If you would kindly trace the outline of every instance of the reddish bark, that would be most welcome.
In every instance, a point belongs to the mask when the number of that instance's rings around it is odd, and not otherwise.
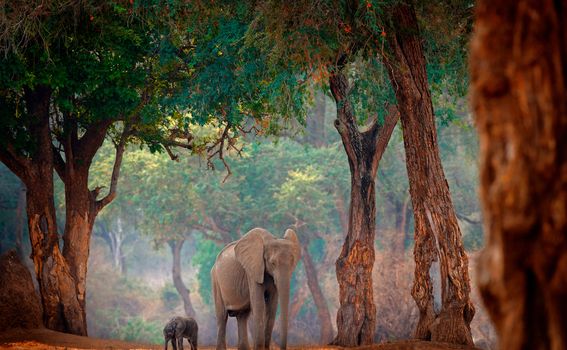
[[[26,184],[26,210],[28,218],[28,225],[32,251],[32,258],[39,287],[43,310],[43,320],[46,327],[51,329],[78,334],[86,334],[85,324],[82,315],[81,308],[77,299],[74,286],[75,282],[68,265],[59,249],[59,236],[57,230],[53,188],[53,153],[49,123],[49,108],[51,96],[51,92],[49,88],[42,86],[36,86],[33,90],[27,88],[23,91],[27,114],[25,121],[28,125],[30,135],[37,143],[35,150],[27,157],[19,153],[10,142],[0,150],[0,159]]]
[[[376,310],[373,299],[372,269],[375,257],[374,248],[376,210],[375,205],[375,181],[378,165],[398,118],[398,113],[392,111],[386,115],[384,125],[379,125],[376,119],[362,133],[358,128],[352,107],[348,99],[349,83],[344,74],[339,71],[330,77],[330,87],[337,106],[337,118],[334,124],[339,133],[348,158],[351,174],[351,197],[348,230],[341,253],[336,262],[336,274],[339,285],[339,295],[340,305],[337,315],[337,325],[338,333],[332,344],[343,346],[357,346],[372,343],[376,324]]]
[[[63,254],[69,265],[71,273],[75,281],[76,294],[81,308],[82,320],[86,331],[86,280],[91,236],[95,220],[100,210],[114,199],[122,158],[129,130],[126,126],[116,150],[116,155],[109,192],[104,198],[97,200],[100,188],[90,190],[88,186],[88,179],[90,167],[96,153],[104,141],[108,128],[112,124],[112,120],[104,120],[91,124],[85,131],[83,135],[79,138],[78,121],[71,115],[65,115],[64,136],[59,140],[63,146],[65,157],[64,161],[59,153],[54,153],[54,167],[64,183],[66,216],[64,237],[64,249]]]
[[[567,85],[567,2],[546,0],[534,1],[508,1],[499,2],[479,1],[476,10],[475,32],[471,45],[472,100],[480,137],[481,163],[481,193],[487,242],[479,263],[479,283],[484,302],[497,330],[501,349],[567,349]]]
[[[465,344],[473,344],[470,329],[470,322],[474,314],[474,308],[470,300],[470,283],[468,275],[468,261],[463,247],[461,234],[453,207],[447,182],[441,164],[438,147],[433,108],[427,79],[426,66],[417,20],[412,2],[395,4],[389,10],[391,26],[387,40],[392,54],[383,56],[386,64],[391,67],[388,71],[395,90],[403,131],[406,160],[415,224],[415,242],[414,255],[416,263],[415,278],[412,294],[418,306],[420,314],[415,336],[420,339]],[[438,261],[440,269],[442,306],[438,314],[433,307],[433,287],[430,274],[430,270],[434,261]]]

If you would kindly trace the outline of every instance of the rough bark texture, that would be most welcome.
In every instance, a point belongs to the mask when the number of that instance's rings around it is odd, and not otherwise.
[[[340,305],[337,315],[337,325],[338,333],[332,344],[351,347],[372,343],[376,325],[376,309],[373,300],[372,269],[375,257],[374,247],[375,227],[375,181],[378,164],[385,149],[398,118],[397,112],[388,113],[382,126],[374,119],[363,133],[358,128],[351,104],[348,99],[349,83],[344,74],[339,71],[330,77],[330,87],[337,106],[337,118],[334,124],[339,133],[349,161],[351,176],[351,197],[348,230],[341,253],[336,262],[336,274],[339,285],[339,295]]]
[[[181,250],[185,240],[181,238],[180,240],[168,241],[172,252],[173,259],[172,268],[172,274],[174,285],[178,293],[181,297],[183,302],[185,312],[188,317],[195,317],[196,315],[195,311],[192,305],[190,297],[190,290],[186,286],[183,281],[181,275]]]
[[[65,185],[65,203],[66,213],[63,255],[68,263],[75,282],[76,293],[81,309],[82,315],[81,319],[86,331],[86,279],[91,235],[95,219],[101,207],[97,203],[96,198],[98,190],[90,191],[88,185],[88,178],[90,166],[96,152],[103,143],[109,121],[95,125],[86,131],[84,135],[79,139],[77,121],[68,115],[65,126],[65,137],[62,141],[65,154],[64,166],[62,160],[57,159],[57,169]],[[60,156],[56,153],[55,157]]]
[[[501,349],[567,349],[567,2],[546,0],[532,1],[508,1],[499,2],[479,1],[476,11],[475,32],[471,46],[472,99],[480,136],[481,162],[481,195],[487,244],[480,259],[479,270],[479,283],[484,301],[498,332]]]
[[[87,334],[79,302],[76,297],[73,278],[68,265],[59,249],[59,238],[57,230],[53,190],[53,154],[49,122],[49,108],[51,96],[51,90],[44,86],[37,86],[33,89],[25,88],[24,97],[27,113],[23,121],[27,123],[31,137],[36,143],[36,149],[25,157],[9,143],[0,150],[0,159],[26,184],[26,207],[30,240],[32,251],[31,255],[39,287],[43,311],[43,321],[46,327],[51,329],[78,334]]]
[[[111,120],[104,120],[91,124],[79,138],[78,121],[71,115],[65,115],[64,136],[58,141],[62,143],[65,155],[64,161],[58,153],[54,153],[54,167],[65,185],[65,204],[66,214],[63,255],[68,264],[75,283],[76,294],[81,310],[81,318],[75,322],[82,322],[85,331],[81,335],[86,335],[86,286],[87,270],[90,246],[90,240],[95,220],[100,210],[114,199],[116,190],[118,176],[126,140],[129,130],[125,128],[116,150],[116,155],[109,192],[104,198],[97,200],[100,188],[90,190],[88,186],[88,179],[90,167],[97,150],[102,146],[108,129],[112,122]]]
[[[12,250],[4,254],[0,258],[0,331],[4,331],[12,328],[39,328],[42,324],[42,314],[40,301],[33,284],[31,274],[21,261],[16,251]]]
[[[317,311],[320,329],[320,344],[327,344],[333,340],[333,331],[330,313],[323,293],[320,287],[316,269],[311,256],[308,251],[307,246],[303,245],[302,252],[302,259],[303,261],[307,279],[307,283],[312,295]]]
[[[406,160],[415,224],[415,242],[414,255],[416,263],[414,286],[412,292],[420,312],[415,337],[420,339],[465,344],[473,344],[470,329],[470,322],[474,314],[474,308],[470,300],[470,284],[468,274],[468,261],[462,243],[462,239],[439,155],[434,115],[427,77],[425,60],[415,12],[411,3],[397,3],[389,9],[391,27],[387,36],[391,54],[384,57],[395,90],[403,131]],[[441,288],[441,310],[437,312],[434,308],[434,292],[430,273],[434,262],[438,262]]]

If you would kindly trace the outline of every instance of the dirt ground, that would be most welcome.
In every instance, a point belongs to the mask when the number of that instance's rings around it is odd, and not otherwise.
[[[45,329],[35,329],[31,330],[13,329],[0,334],[0,348],[5,349],[32,349],[36,350],[51,349],[61,350],[88,349],[111,349],[115,350],[122,349],[162,349],[162,345],[136,343],[117,340],[99,339],[79,336],[61,333]],[[432,350],[436,349],[445,350],[474,350],[477,348],[466,347],[448,344],[416,341],[402,341],[397,342],[377,344],[357,348],[357,350]],[[291,347],[291,350],[307,349],[314,350],[341,350],[341,347],[321,346],[313,345],[315,346],[297,346]],[[206,350],[213,350],[213,347],[199,347],[199,349]],[[188,344],[185,348],[189,348]]]

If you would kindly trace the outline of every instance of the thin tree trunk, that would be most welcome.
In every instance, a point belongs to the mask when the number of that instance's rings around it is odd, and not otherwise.
[[[104,222],[97,221],[98,230],[95,230],[92,232],[102,237],[107,244],[110,250],[110,252],[113,258],[113,264],[116,269],[124,276],[126,275],[125,256],[123,252],[122,245],[124,244],[125,236],[121,216],[118,216],[116,222],[116,230],[110,229],[108,225]]]
[[[330,87],[337,106],[337,118],[334,123],[341,137],[349,162],[351,174],[351,198],[348,231],[341,253],[336,262],[336,274],[339,285],[339,295],[340,305],[337,315],[337,335],[332,344],[352,347],[372,343],[376,324],[376,308],[373,301],[372,269],[375,257],[374,244],[376,222],[375,193],[375,181],[378,165],[398,118],[398,113],[388,113],[383,126],[378,125],[376,118],[365,132],[361,132],[358,128],[351,104],[348,99],[349,83],[344,74],[339,71],[330,77]]]
[[[407,168],[415,222],[415,243],[414,254],[416,265],[414,285],[412,293],[421,313],[414,337],[421,339],[464,344],[473,344],[470,328],[470,323],[474,314],[474,308],[470,300],[470,284],[468,274],[468,261],[463,247],[461,233],[457,222],[448,187],[442,167],[439,154],[433,108],[427,78],[425,60],[417,21],[412,2],[395,4],[389,11],[391,27],[387,39],[393,54],[384,56],[396,95],[403,131]],[[434,261],[438,261],[440,269],[442,307],[437,314],[433,307],[433,287],[430,274],[430,270]]]
[[[389,246],[391,253],[396,257],[402,257],[405,249],[405,235],[403,229],[405,227],[405,223],[406,217],[405,212],[409,199],[402,202],[397,199],[395,195],[389,193],[388,197],[390,205],[390,215],[395,218],[395,222],[394,226],[393,235],[390,239]]]
[[[122,218],[119,216],[117,219],[117,232],[112,237],[114,249],[113,250],[113,258],[115,267],[120,271],[121,275],[126,276],[125,257],[122,248],[124,241],[125,234],[124,229],[122,222]]]
[[[172,268],[172,274],[174,285],[177,291],[181,297],[183,302],[185,312],[188,317],[195,317],[196,314],[191,302],[190,295],[190,290],[186,286],[183,281],[181,275],[181,265],[180,261],[181,257],[181,250],[184,243],[186,239],[181,239],[177,240],[168,241],[172,252],[173,259]]]
[[[305,288],[305,285],[301,285],[297,290],[294,295],[294,297],[289,308],[289,319],[294,321],[299,313],[299,312],[306,301],[308,297],[308,294],[307,289],[309,288]],[[277,330],[280,327],[279,324],[276,327]]]
[[[307,283],[312,294],[315,305],[316,305],[320,329],[320,344],[327,344],[333,340],[333,331],[330,313],[323,293],[320,287],[316,269],[315,268],[311,255],[304,244],[302,251],[302,258],[304,265],[307,279]]]
[[[490,2],[478,1],[476,11],[475,32],[471,45],[472,100],[480,137],[481,163],[481,193],[487,242],[479,261],[478,279],[483,299],[499,335],[500,349],[567,349],[567,39],[567,2],[546,0],[536,1],[510,1]]]

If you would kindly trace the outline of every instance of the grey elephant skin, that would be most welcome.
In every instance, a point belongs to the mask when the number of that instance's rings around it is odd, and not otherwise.
[[[248,232],[240,239],[227,245],[219,254],[211,271],[212,285],[215,304],[218,331],[217,340],[217,350],[226,350],[226,325],[228,316],[236,317],[238,326],[238,350],[245,350],[249,349],[247,325],[248,318],[252,314],[253,326],[252,330],[254,349],[269,349],[278,303],[280,304],[281,336],[281,349],[285,350],[287,346],[288,314],[290,287],[290,281],[294,270],[300,258],[301,251],[300,246],[296,233],[290,229],[286,230],[283,239],[275,237],[265,229],[255,228]]]
[[[191,350],[197,350],[198,334],[198,326],[196,321],[192,318],[174,317],[165,325],[163,332],[165,342],[164,346],[164,350],[167,350],[168,343],[170,340],[174,350],[177,350],[177,346],[181,350],[183,350],[183,338],[187,338],[191,348]]]

